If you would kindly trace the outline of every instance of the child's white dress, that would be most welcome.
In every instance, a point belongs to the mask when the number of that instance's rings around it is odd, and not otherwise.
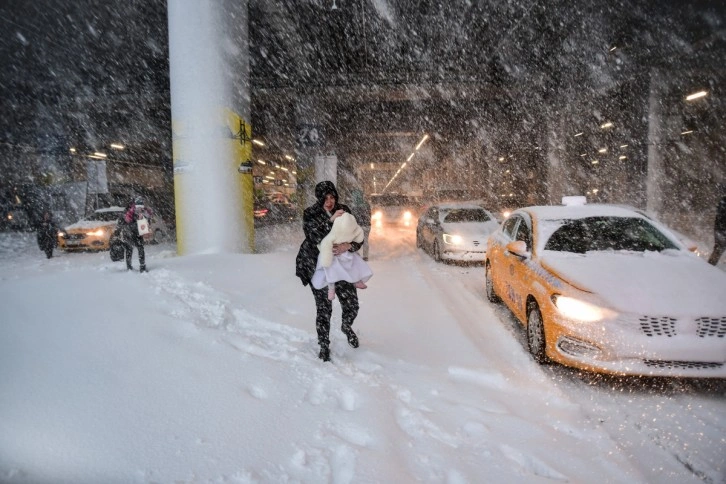
[[[354,283],[360,281],[365,282],[369,280],[373,275],[372,271],[368,265],[357,252],[351,252],[347,251],[337,256],[333,256],[331,265],[328,267],[323,267],[320,256],[315,271],[312,278],[311,283],[315,289],[321,289],[328,286],[329,283],[340,281],[346,281],[350,283]]]
[[[360,281],[365,282],[371,278],[373,274],[370,268],[357,252],[348,251],[336,256],[331,255],[333,244],[355,241],[361,243],[364,239],[364,234],[353,216],[347,212],[335,219],[331,231],[321,242],[318,246],[320,253],[315,271],[311,280],[312,286],[316,289],[321,289],[336,281],[346,281],[352,283]]]

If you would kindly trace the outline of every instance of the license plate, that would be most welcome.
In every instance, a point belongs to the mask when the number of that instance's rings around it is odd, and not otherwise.
[[[66,243],[66,246],[76,246],[80,244],[80,241],[72,240],[68,240],[64,243]]]

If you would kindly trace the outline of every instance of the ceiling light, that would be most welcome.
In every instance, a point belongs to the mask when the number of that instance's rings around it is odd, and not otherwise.
[[[501,157],[497,160],[501,162],[505,160],[505,158],[503,157]]]
[[[613,123],[611,122],[607,122],[603,124],[600,127],[603,129],[609,128],[613,126]]]
[[[407,162],[411,160],[413,157],[415,153],[411,153],[407,159]]]
[[[592,160],[591,164],[592,163],[594,165],[599,163],[599,160]]]
[[[76,153],[76,148],[71,147],[69,150],[71,153]]]
[[[578,132],[580,133],[576,133],[574,136],[574,137],[578,137],[583,135],[585,133],[583,132]]]
[[[686,130],[681,133],[681,135],[685,135],[693,133],[693,130]]]
[[[607,148],[602,148],[598,150],[598,153],[607,153]]]
[[[373,169],[375,168],[374,163],[370,163],[370,168]]]
[[[617,48],[617,46],[614,46],[608,51],[612,52],[616,50]]]
[[[624,145],[620,145],[620,149],[624,149],[624,148],[628,147],[628,144],[622,144]]]
[[[588,154],[584,153],[579,156],[583,157],[586,157],[587,155]]]
[[[415,148],[415,150],[418,150],[422,145],[428,138],[429,137],[426,133],[420,141]]]
[[[620,158],[618,159],[623,160],[627,158],[625,155],[622,155],[618,157]]]
[[[257,145],[260,146],[265,146],[265,145],[262,141],[255,139],[253,139],[252,142]]]
[[[124,145],[117,143],[112,143],[110,146],[111,148],[119,150],[123,150],[124,149]]]
[[[261,164],[266,165],[266,162],[264,160],[260,159],[258,159],[257,162]]]
[[[94,152],[94,155],[97,157],[102,158],[106,158],[107,156],[107,154],[100,152]]]
[[[285,155],[284,157],[289,160],[291,161],[295,161],[293,157],[289,155]]]
[[[691,94],[686,97],[686,100],[689,101],[703,97],[707,96],[708,92],[706,91],[700,91],[695,93]]]

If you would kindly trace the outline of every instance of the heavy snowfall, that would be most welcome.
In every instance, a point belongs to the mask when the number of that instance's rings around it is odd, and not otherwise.
[[[174,244],[147,246],[147,274],[126,271],[124,262],[112,263],[106,253],[58,253],[49,261],[36,246],[34,233],[0,232],[0,481],[9,483],[238,482],[431,482],[726,483],[726,385],[724,381],[604,377],[535,363],[527,351],[523,332],[509,310],[486,301],[482,266],[439,264],[415,247],[413,229],[372,230],[370,264],[375,275],[360,294],[361,310],[354,326],[362,344],[353,350],[340,331],[340,307],[334,303],[331,364],[317,359],[313,297],[294,275],[294,259],[303,231],[297,223],[258,230],[259,254],[212,254],[177,257]]]

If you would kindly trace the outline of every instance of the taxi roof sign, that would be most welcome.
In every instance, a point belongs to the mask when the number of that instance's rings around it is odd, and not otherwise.
[[[567,206],[581,206],[586,204],[586,196],[562,196],[562,205]]]

